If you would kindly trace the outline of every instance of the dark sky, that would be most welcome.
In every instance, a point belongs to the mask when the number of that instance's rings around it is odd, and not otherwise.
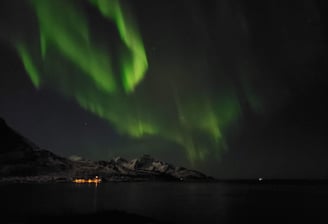
[[[77,155],[92,159],[109,159],[115,156],[134,158],[146,153],[159,159],[200,170],[220,178],[328,178],[326,129],[327,125],[327,81],[327,28],[325,11],[327,4],[323,1],[290,1],[286,0],[258,1],[223,0],[213,1],[190,0],[180,1],[155,1],[145,0],[117,2],[113,1],[102,6],[90,3],[98,1],[30,1],[1,1],[0,25],[1,37],[0,115],[15,129],[42,147],[64,156]],[[137,78],[131,79],[131,70]],[[119,5],[122,13],[117,13]]]

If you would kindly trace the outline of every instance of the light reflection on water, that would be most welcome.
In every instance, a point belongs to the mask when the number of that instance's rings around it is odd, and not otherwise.
[[[260,185],[207,183],[103,183],[98,185],[90,184],[17,184],[0,186],[1,210],[5,212],[15,212],[16,214],[45,213],[57,214],[79,212],[79,213],[109,210],[118,210],[150,217],[164,221],[198,223],[206,221],[224,223],[247,215],[258,216],[291,215],[300,214],[304,211],[309,215],[315,215],[325,214],[326,204],[328,197],[328,191],[327,186],[295,186],[273,185]]]

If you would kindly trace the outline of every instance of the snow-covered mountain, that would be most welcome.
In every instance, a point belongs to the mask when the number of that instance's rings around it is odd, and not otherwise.
[[[143,155],[141,158],[129,160],[119,157],[113,159],[108,161],[97,161],[85,160],[75,161],[71,173],[72,176],[82,177],[91,176],[101,176],[104,180],[113,181],[147,180],[208,180],[211,178],[200,172],[194,170],[190,170],[183,167],[177,167],[165,162],[157,160],[153,158],[149,155]]]
[[[213,179],[204,174],[194,170],[190,170],[183,167],[177,167],[173,165],[153,158],[149,155],[143,155],[142,157],[130,160],[119,157],[114,158],[108,161],[100,161],[86,160],[76,156],[69,158],[65,158],[57,155],[47,150],[41,149],[36,145],[9,127],[4,120],[0,118],[0,180],[4,181],[25,182],[46,182],[50,181],[59,182],[65,182],[70,181],[75,178],[84,178],[97,176],[101,177],[103,181],[146,181],[150,180],[175,181],[208,181]]]

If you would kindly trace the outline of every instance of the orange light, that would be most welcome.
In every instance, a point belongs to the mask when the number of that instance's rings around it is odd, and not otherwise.
[[[93,183],[98,184],[102,181],[101,180],[97,175],[94,179],[81,179],[83,178],[78,179],[74,179],[73,182],[76,183]]]

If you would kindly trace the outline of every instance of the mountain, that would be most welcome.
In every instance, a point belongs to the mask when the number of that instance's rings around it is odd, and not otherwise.
[[[79,157],[65,158],[57,155],[45,149],[41,149],[35,144],[9,127],[4,120],[0,118],[0,181],[5,182],[69,182],[76,178],[88,178],[96,176],[100,176],[103,181],[148,181],[152,180],[169,181],[209,181],[214,179],[200,172],[182,167],[178,167],[168,163],[153,158],[149,155],[144,155],[140,158],[129,160],[119,157],[114,158],[108,161],[101,160],[101,161],[86,160]]]
[[[73,167],[71,171],[72,175],[78,177],[84,177],[101,176],[103,180],[111,181],[150,180],[210,180],[211,178],[200,172],[194,170],[190,170],[183,167],[177,167],[165,162],[157,160],[153,158],[149,155],[143,155],[141,158],[129,160],[119,157],[113,159],[108,161],[93,161],[87,160],[75,161]]]
[[[1,135],[0,144],[0,177],[15,176],[31,176],[42,175],[52,173],[56,173],[65,172],[71,169],[71,164],[68,159],[58,156],[51,152],[40,148],[35,144],[30,141],[26,138],[19,134],[8,126],[4,120],[0,118],[0,137]]]

